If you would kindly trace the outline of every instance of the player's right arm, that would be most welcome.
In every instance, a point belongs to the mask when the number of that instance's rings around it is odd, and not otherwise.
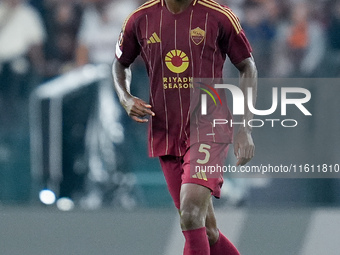
[[[141,48],[137,38],[136,32],[135,15],[130,15],[124,23],[123,27],[116,46],[116,57],[113,63],[112,70],[113,80],[115,89],[119,98],[121,104],[124,108],[130,117],[137,122],[143,123],[149,121],[145,117],[149,115],[154,116],[155,114],[151,110],[151,106],[142,100],[134,96],[130,93],[131,77],[131,71],[130,66],[134,61],[139,54],[140,54]]]
[[[134,120],[141,123],[148,122],[148,118],[144,118],[148,115],[155,116],[155,113],[151,111],[151,105],[148,104],[141,99],[135,97],[130,93],[131,77],[131,68],[123,66],[117,59],[115,59],[112,68],[112,72],[114,84],[115,89],[118,96],[121,104],[124,108],[129,116]]]

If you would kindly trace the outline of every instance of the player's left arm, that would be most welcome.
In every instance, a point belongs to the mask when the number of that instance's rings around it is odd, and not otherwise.
[[[253,118],[253,113],[248,109],[247,99],[244,103],[244,108],[245,112],[240,122],[244,121],[245,125],[243,127],[241,124],[235,136],[234,143],[234,153],[238,160],[236,165],[244,165],[250,161],[253,157],[255,152],[255,146],[252,137],[252,128],[246,123]],[[240,73],[240,87],[246,99],[248,98],[248,88],[251,87],[252,89],[252,96],[254,105],[256,101],[257,91],[257,70],[254,59],[251,55],[251,57],[245,59],[239,63],[235,65]]]

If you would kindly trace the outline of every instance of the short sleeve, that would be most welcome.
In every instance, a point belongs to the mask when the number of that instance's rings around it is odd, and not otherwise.
[[[139,54],[140,54],[140,45],[137,38],[136,32],[136,28],[134,20],[134,16],[132,15],[131,17],[126,20],[124,24],[121,32],[118,39],[116,47],[116,57],[118,60],[122,65],[127,67],[131,65]]]
[[[219,44],[221,48],[222,53],[227,54],[231,61],[234,65],[240,63],[245,59],[250,57],[252,51],[251,47],[241,26],[239,20],[234,13],[232,13],[230,9],[226,8],[227,14],[229,14],[224,16],[225,18],[221,22],[221,35]]]

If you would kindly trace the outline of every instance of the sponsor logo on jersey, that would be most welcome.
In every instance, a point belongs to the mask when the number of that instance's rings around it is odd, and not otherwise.
[[[205,37],[205,33],[206,35],[205,31],[198,27],[190,31],[191,40],[197,45],[198,45],[203,42],[203,41]]]
[[[166,89],[183,89],[194,88],[193,83],[193,78],[191,77],[163,77],[163,88]]]
[[[166,67],[167,65],[168,69],[174,73],[178,73],[176,74],[182,73],[185,71],[186,71],[189,66],[189,59],[188,57],[183,51],[179,50],[172,50],[166,54],[165,59]]]
[[[149,39],[148,38],[147,44],[160,43],[161,41],[158,35],[154,32]]]

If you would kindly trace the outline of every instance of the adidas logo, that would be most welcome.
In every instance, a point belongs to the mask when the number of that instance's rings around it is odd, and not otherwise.
[[[191,177],[194,178],[195,178],[207,181],[207,178],[205,173],[203,172],[198,172]]]
[[[156,43],[160,43],[161,41],[157,34],[154,32],[151,36],[147,42],[147,44]]]

